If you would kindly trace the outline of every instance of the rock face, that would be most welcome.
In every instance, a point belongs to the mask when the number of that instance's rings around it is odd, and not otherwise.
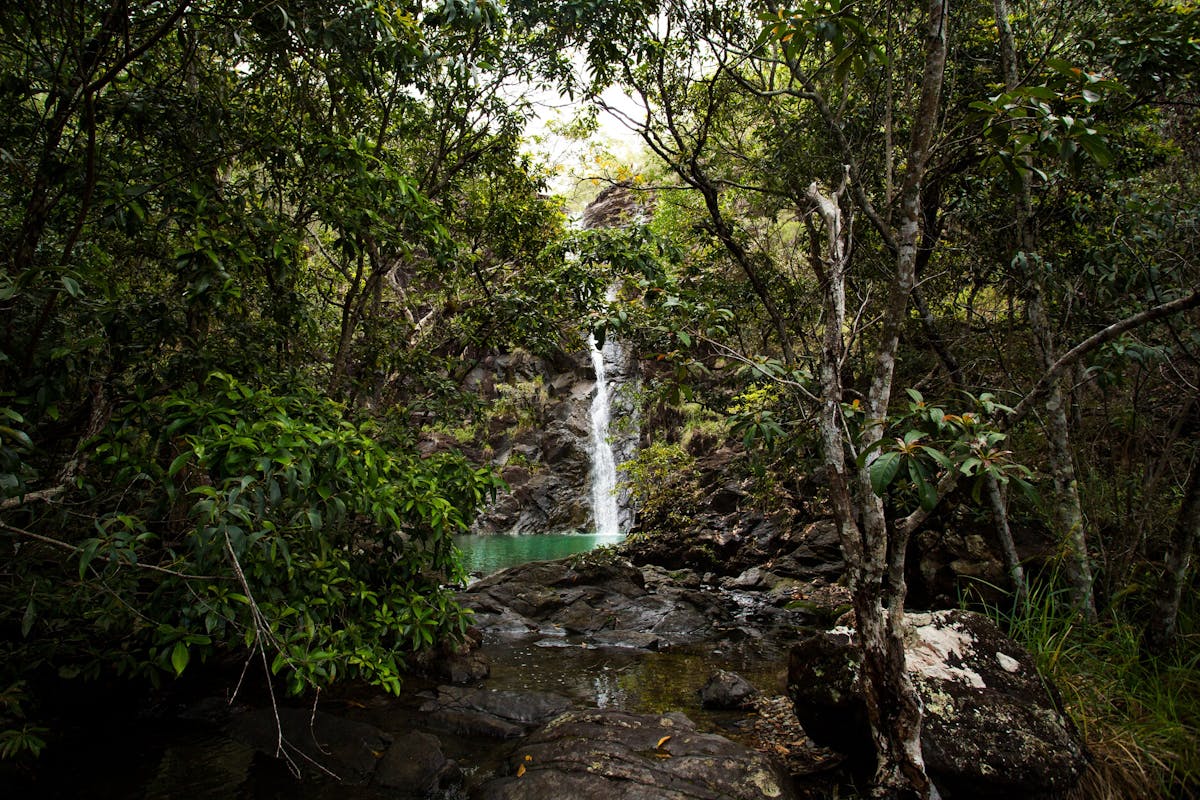
[[[650,214],[652,201],[649,191],[639,191],[627,182],[619,182],[604,189],[584,210],[580,226],[586,229],[616,227],[627,225],[639,217]]]
[[[945,798],[1062,798],[1077,782],[1088,760],[1073,724],[1059,710],[1058,696],[1044,684],[1029,653],[1007,637],[986,617],[962,610],[907,615],[911,630],[906,643],[909,671],[926,710],[921,741],[927,770]],[[799,719],[813,739],[857,758],[871,757],[865,712],[855,690],[859,660],[850,629],[837,629],[810,637],[793,648],[790,658],[788,687]]]
[[[684,714],[641,715],[612,710],[575,711],[557,718],[518,744],[508,761],[509,775],[486,783],[475,796],[481,800],[544,800],[549,797],[583,800],[784,800],[793,797],[786,774],[764,756],[718,735],[701,733]]]
[[[466,383],[485,397],[495,397],[501,389],[519,397],[509,400],[516,407],[497,417],[485,444],[492,464],[499,469],[510,488],[482,511],[471,528],[474,533],[533,533],[584,528],[591,516],[588,482],[590,459],[588,452],[589,423],[588,410],[595,383],[590,364],[584,356],[541,359],[522,353],[491,356],[468,376]]]
[[[501,571],[472,585],[458,597],[465,606],[474,610],[476,623],[486,634],[504,636],[540,636],[551,639],[572,635],[586,636],[591,645],[655,650],[665,645],[699,641],[713,636],[714,626],[732,621],[731,610],[719,602],[716,596],[670,582],[648,585],[644,572],[623,559],[591,556],[550,562],[535,562]]]

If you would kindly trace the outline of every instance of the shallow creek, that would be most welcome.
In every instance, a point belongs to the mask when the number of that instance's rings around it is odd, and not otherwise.
[[[17,781],[18,797],[161,798],[257,798],[341,799],[398,797],[397,790],[350,784],[317,774],[297,783],[284,764],[224,735],[216,720],[228,711],[223,698],[211,698],[115,715],[81,724],[73,741],[61,742],[46,754],[34,782]],[[653,713],[682,710],[701,727],[738,739],[746,713],[702,711],[696,693],[716,669],[736,670],[767,695],[783,693],[786,667],[786,644],[749,626],[731,630],[720,642],[672,647],[662,652],[587,645],[581,638],[563,635],[510,639],[490,637],[479,650],[491,665],[491,675],[482,685],[487,689],[549,692],[564,696],[575,705]],[[368,687],[347,687],[321,697],[319,708],[325,713],[374,726],[395,738],[426,727],[420,707],[436,685],[415,677],[407,682],[402,697],[390,697]],[[469,787],[493,774],[508,743],[435,731],[445,754],[462,766]],[[753,616],[754,601],[741,597],[748,618]],[[588,537],[569,537],[566,546],[583,545]],[[542,546],[563,547],[564,543],[546,541]],[[466,797],[456,789],[447,798]]]

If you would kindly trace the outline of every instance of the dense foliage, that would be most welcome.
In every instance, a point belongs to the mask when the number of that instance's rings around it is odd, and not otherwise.
[[[205,658],[255,662],[293,693],[355,676],[396,692],[409,653],[461,635],[467,621],[450,597],[460,573],[451,540],[500,484],[491,472],[451,452],[425,453],[418,444],[421,428],[472,410],[460,380],[483,356],[500,348],[556,349],[596,300],[588,267],[561,257],[565,215],[545,190],[544,168],[521,150],[520,133],[530,110],[516,91],[524,84],[567,81],[570,73],[553,31],[533,14],[505,14],[490,2],[245,2],[210,0],[140,3],[72,0],[5,6],[0,19],[0,413],[1,680],[7,721],[27,713],[32,689],[48,676],[176,676]],[[41,747],[36,727],[23,723],[5,734],[5,755]]]
[[[837,519],[863,635],[883,796],[929,796],[913,732],[921,717],[903,673],[902,626],[910,536],[923,525],[969,524],[986,531],[1006,563],[1013,629],[1051,654],[1045,668],[1102,663],[1105,641],[1127,666],[1102,692],[1074,691],[1071,710],[1085,723],[1099,696],[1155,683],[1137,657],[1161,665],[1173,699],[1195,686],[1195,551],[1200,532],[1200,354],[1196,105],[1200,76],[1200,11],[1180,0],[1042,3],[696,2],[313,2],[65,0],[2,10],[0,18],[0,448],[0,715],[11,721],[0,755],[40,748],[22,676],[178,675],[203,658],[257,659],[294,692],[353,675],[395,690],[406,654],[460,632],[465,621],[448,596],[458,572],[449,539],[498,486],[491,474],[451,452],[424,452],[421,429],[479,430],[464,378],[488,353],[520,347],[546,354],[576,339],[581,320],[634,341],[653,379],[644,419],[722,421],[766,507],[810,475],[804,506]],[[647,162],[629,183],[655,197],[651,218],[622,230],[570,234],[541,166],[521,150],[530,85],[595,98],[615,83],[642,106],[611,108],[645,142]],[[1158,762],[1165,793],[1197,780],[1195,711],[1172,700],[1170,723],[1119,729],[1108,712],[1086,729],[1103,765]],[[695,448],[663,435],[629,467],[628,481],[656,525],[684,525],[697,491]],[[588,64],[586,82],[571,69],[570,44]],[[615,276],[622,289],[609,308],[600,299]],[[1043,545],[1017,551],[1014,530]]]

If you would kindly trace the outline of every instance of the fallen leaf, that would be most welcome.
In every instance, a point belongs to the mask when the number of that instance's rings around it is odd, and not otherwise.
[[[527,762],[532,762],[533,758],[531,754],[526,754],[524,757],[524,761]]]
[[[519,778],[522,777],[526,771],[524,764],[520,764],[515,775]]]
[[[661,738],[657,743],[655,749],[661,749],[665,743],[673,737],[670,735],[666,735]]]

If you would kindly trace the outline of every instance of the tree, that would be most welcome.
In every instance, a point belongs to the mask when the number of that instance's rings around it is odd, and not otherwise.
[[[882,796],[928,796],[935,791],[924,774],[920,752],[920,708],[904,669],[903,626],[907,540],[963,479],[989,492],[998,522],[1008,519],[1000,489],[1025,477],[1003,442],[1036,403],[1050,398],[1053,472],[1062,498],[1055,507],[1077,511],[1066,403],[1053,389],[1066,373],[1124,332],[1196,307],[1185,279],[1156,300],[1106,308],[1100,334],[1077,328],[1066,304],[1049,306],[1048,293],[1064,291],[1047,263],[1037,263],[1033,238],[994,241],[983,231],[998,230],[1011,205],[990,190],[1007,176],[1042,182],[1039,191],[1054,202],[1038,210],[1018,187],[1018,231],[1079,201],[1068,194],[1074,181],[1103,179],[1116,129],[1100,122],[1122,92],[1117,82],[1062,59],[1079,55],[1077,29],[1056,17],[1066,34],[1047,43],[1030,33],[1044,67],[1014,81],[1010,70],[979,71],[978,61],[1015,63],[1005,9],[977,4],[951,12],[939,1],[918,9],[808,2],[794,9],[707,2],[668,4],[659,16],[624,33],[638,62],[619,72],[621,82],[643,101],[644,114],[622,116],[695,199],[693,248],[715,244],[747,283],[760,313],[761,353],[742,356],[814,408],[831,505],[842,535],[864,659],[862,682],[878,756],[875,791]],[[934,312],[968,299],[967,320],[977,292],[1002,280],[1012,322],[1026,312],[1030,328],[1007,332],[1044,345],[1041,363],[1020,361],[1015,410],[997,401],[993,391],[1005,389],[1003,372],[964,368],[940,332],[958,320],[939,320]],[[919,328],[948,378],[946,390],[973,390],[979,407],[954,415],[913,389],[907,414],[892,399],[899,361],[912,362]],[[1069,519],[1056,527],[1074,536],[1069,563],[1080,568],[1071,581],[1086,614],[1091,583],[1082,527]],[[981,274],[943,244],[948,231],[987,266]],[[789,246],[806,257],[807,281],[787,267]],[[814,285],[823,297],[819,322],[803,299]],[[1082,344],[1069,348],[1047,337],[1067,331]],[[704,337],[707,325],[694,317],[689,334]],[[901,379],[929,381],[911,366]],[[1020,576],[1015,548],[1009,549],[1010,569]],[[661,287],[668,296],[683,284]]]
[[[8,112],[0,123],[0,310],[0,530],[5,680],[17,672],[172,677],[204,659],[247,658],[297,693],[352,675],[397,690],[406,654],[461,635],[465,621],[447,589],[459,576],[451,540],[498,484],[496,477],[453,453],[422,457],[416,439],[430,415],[469,411],[459,380],[489,349],[517,344],[557,345],[590,303],[572,290],[581,269],[558,256],[565,221],[538,165],[520,153],[518,133],[528,108],[505,103],[499,88],[521,80],[564,81],[564,59],[552,37],[487,3],[340,3],[191,0],[163,5],[72,0],[0,11],[0,90]]]

